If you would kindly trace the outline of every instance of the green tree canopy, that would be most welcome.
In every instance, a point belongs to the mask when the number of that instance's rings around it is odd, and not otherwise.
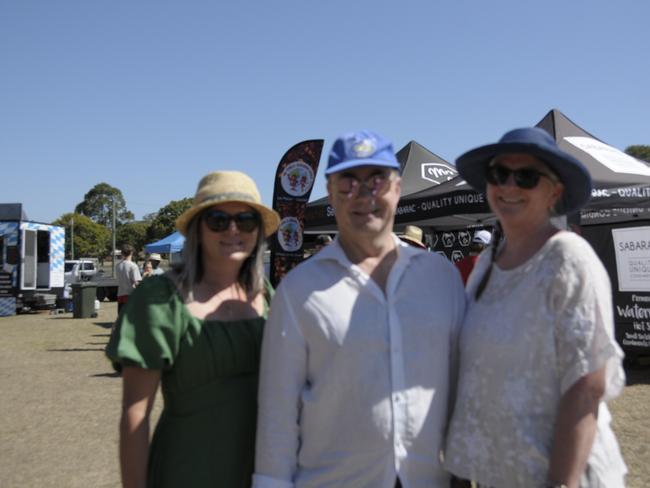
[[[90,218],[95,222],[108,228],[112,227],[113,201],[115,201],[116,222],[118,226],[128,221],[133,220],[134,216],[127,208],[125,200],[120,190],[104,182],[97,184],[88,192],[84,196],[84,200],[75,207],[75,212],[86,216]]]
[[[144,246],[147,242],[147,230],[149,226],[146,222],[136,221],[132,222],[129,222],[117,227],[116,244],[117,249],[121,249],[124,244],[129,244],[133,246],[137,253],[143,250]]]
[[[181,200],[173,200],[165,206],[161,208],[153,219],[152,219],[147,231],[147,242],[154,242],[172,233],[176,230],[175,225],[175,221],[183,212],[191,207],[193,199],[188,197]]]
[[[625,148],[625,153],[634,157],[650,163],[650,145],[633,145]]]
[[[71,246],[72,242],[71,237],[74,232],[74,257],[94,257],[101,258],[105,255],[111,239],[111,232],[104,226],[94,222],[89,217],[76,213],[66,213],[53,222],[54,225],[58,225],[64,227],[66,236],[65,243],[65,253],[66,259],[71,259]],[[71,230],[74,225],[74,231]]]

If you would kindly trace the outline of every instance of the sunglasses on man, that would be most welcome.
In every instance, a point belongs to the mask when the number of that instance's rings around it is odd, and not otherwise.
[[[554,182],[558,181],[554,175],[548,174],[531,167],[514,169],[509,168],[497,163],[488,166],[486,172],[486,181],[491,184],[500,186],[506,184],[512,174],[516,186],[523,189],[533,189],[538,185],[540,178],[545,177]]]
[[[381,195],[387,191],[390,185],[391,177],[391,171],[387,170],[375,173],[362,181],[352,174],[344,173],[339,176],[335,182],[335,187],[338,192],[345,195],[349,198],[355,197],[361,192],[361,188],[365,187],[372,197]]]
[[[248,233],[252,232],[260,226],[260,217],[258,213],[253,211],[246,211],[235,214],[231,214],[218,210],[207,210],[202,214],[202,218],[206,225],[211,231],[218,232],[225,232],[230,226],[231,221],[234,221],[236,227],[239,231]]]

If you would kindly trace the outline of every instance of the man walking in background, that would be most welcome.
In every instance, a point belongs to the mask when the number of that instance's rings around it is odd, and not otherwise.
[[[137,265],[132,261],[134,250],[130,244],[125,244],[121,249],[122,259],[116,267],[116,276],[118,283],[118,316],[120,313],[125,303],[127,303],[129,295],[141,280],[141,275]]]

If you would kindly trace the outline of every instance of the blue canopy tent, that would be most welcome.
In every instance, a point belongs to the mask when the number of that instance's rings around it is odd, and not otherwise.
[[[145,245],[145,252],[149,254],[152,253],[166,253],[170,254],[179,252],[182,250],[185,238],[181,233],[177,231],[156,242]]]

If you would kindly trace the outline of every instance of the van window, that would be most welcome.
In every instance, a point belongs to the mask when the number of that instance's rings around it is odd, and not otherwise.
[[[0,266],[4,265],[4,236],[0,236]]]

